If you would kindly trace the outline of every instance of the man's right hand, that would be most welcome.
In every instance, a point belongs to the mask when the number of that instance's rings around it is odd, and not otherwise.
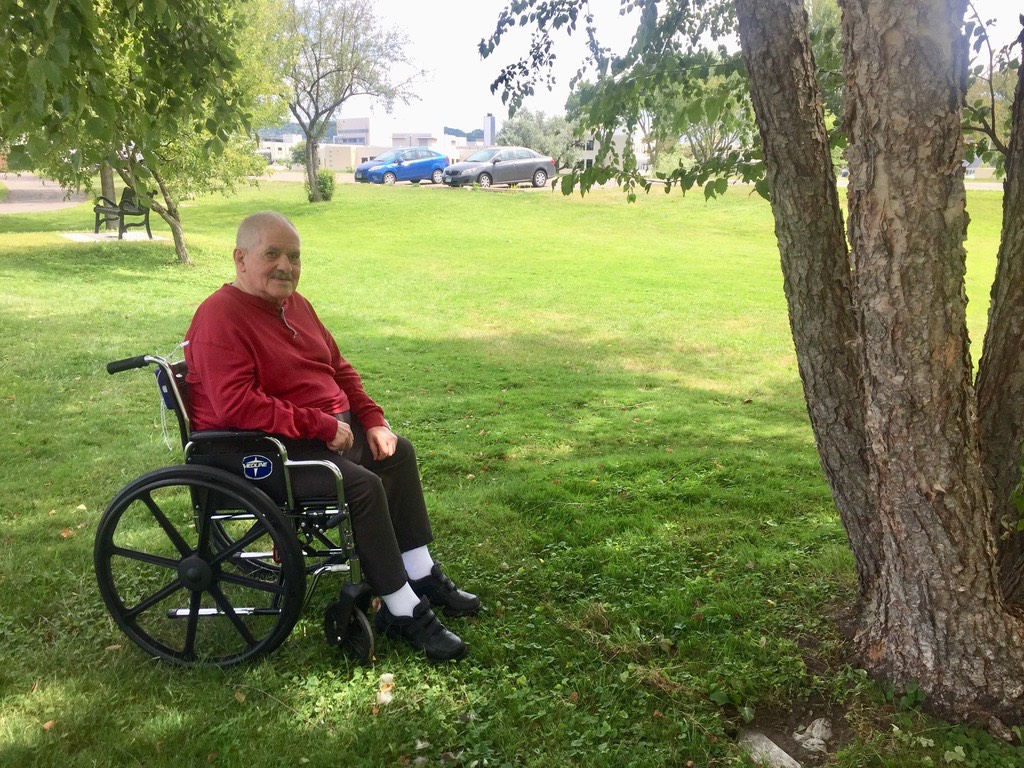
[[[341,453],[351,448],[354,443],[354,437],[350,425],[342,421],[339,421],[337,431],[335,437],[327,445],[332,450]]]

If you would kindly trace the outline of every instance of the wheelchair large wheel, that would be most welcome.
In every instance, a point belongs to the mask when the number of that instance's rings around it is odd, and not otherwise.
[[[241,479],[220,469],[190,465],[161,468],[142,476],[119,492],[104,513],[97,531],[94,559],[100,593],[115,622],[135,643],[152,656],[182,666],[224,666],[255,659],[272,651],[286,639],[301,613],[305,588],[305,566],[293,528],[266,495]],[[243,519],[245,528],[227,547],[213,536],[214,521]]]

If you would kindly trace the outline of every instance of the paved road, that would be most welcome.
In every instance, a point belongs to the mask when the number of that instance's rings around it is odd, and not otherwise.
[[[25,173],[1,172],[0,182],[8,188],[9,193],[5,200],[0,203],[0,214],[28,213],[58,210],[78,205],[91,198],[87,195],[75,192],[65,200],[65,192],[55,181],[42,179],[34,174]],[[300,171],[285,171],[277,170],[264,177],[264,180],[285,181],[302,181],[305,175]],[[966,180],[967,189],[1002,190],[1002,182]],[[353,183],[352,174],[338,173],[337,178],[340,183]],[[846,179],[841,179],[839,185],[844,186]],[[435,185],[425,184],[428,188]]]
[[[29,213],[57,210],[78,205],[90,198],[86,194],[74,193],[65,200],[66,192],[53,180],[44,180],[34,174],[26,173],[16,174],[12,172],[0,173],[0,182],[9,189],[9,194],[0,204],[0,214]]]

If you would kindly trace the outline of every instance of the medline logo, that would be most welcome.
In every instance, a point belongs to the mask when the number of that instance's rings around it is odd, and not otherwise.
[[[266,457],[259,455],[251,455],[243,458],[242,465],[244,475],[247,479],[256,480],[265,479],[271,475],[273,468],[271,461]]]

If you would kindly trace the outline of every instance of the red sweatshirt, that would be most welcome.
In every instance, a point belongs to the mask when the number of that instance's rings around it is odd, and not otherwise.
[[[309,302],[295,291],[281,307],[226,283],[198,307],[186,336],[185,354],[193,430],[233,428],[258,430],[287,437],[330,441],[337,433],[337,421],[332,415],[349,410],[365,429],[386,424],[382,409],[365,393],[359,375],[341,355],[333,338],[320,321]]]

